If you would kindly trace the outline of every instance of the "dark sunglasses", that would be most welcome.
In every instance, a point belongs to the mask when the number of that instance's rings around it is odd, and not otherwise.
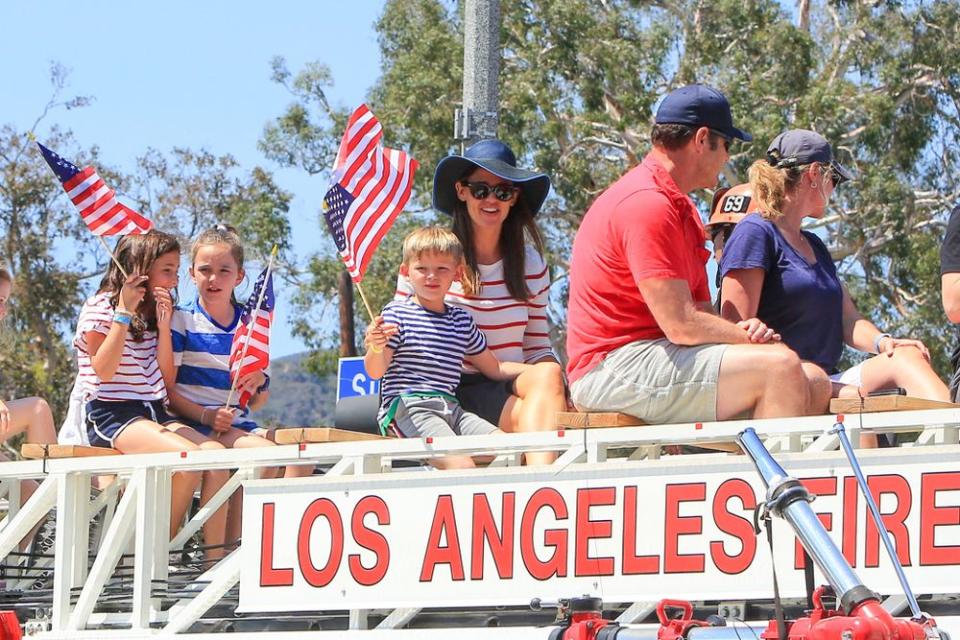
[[[824,168],[823,174],[823,179],[829,179],[835,189],[843,180],[842,176],[833,168],[828,166]]]
[[[732,138],[721,133],[713,129],[710,129],[710,132],[714,139],[718,139],[722,140],[725,151],[729,153],[732,142]]]
[[[466,186],[473,198],[480,200],[486,199],[492,192],[496,199],[503,202],[509,201],[520,188],[515,185],[502,183],[492,186],[483,182],[467,182],[465,181],[461,183]]]

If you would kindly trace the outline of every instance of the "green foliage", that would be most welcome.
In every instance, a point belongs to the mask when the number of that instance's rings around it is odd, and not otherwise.
[[[80,300],[81,265],[78,260],[59,260],[54,257],[57,243],[70,242],[89,247],[91,238],[65,198],[60,184],[48,169],[30,135],[5,125],[0,132],[0,262],[9,268],[15,279],[14,294],[7,319],[0,331],[0,396],[4,399],[37,395],[47,398],[55,409],[63,408],[72,383],[72,354],[61,336],[71,329]],[[69,135],[53,129],[44,142],[68,157],[76,149]],[[92,156],[96,152],[78,153],[74,157]]]
[[[292,196],[276,185],[271,174],[258,166],[244,174],[236,160],[230,155],[216,156],[209,151],[174,148],[170,158],[151,148],[138,161],[138,172],[131,179],[141,211],[152,219],[158,228],[178,235],[186,246],[202,231],[217,223],[229,224],[239,229],[249,259],[265,258],[277,244],[281,263],[285,260],[290,248],[290,227],[287,215]]]

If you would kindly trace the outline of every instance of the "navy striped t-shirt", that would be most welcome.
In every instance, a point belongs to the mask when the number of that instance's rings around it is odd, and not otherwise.
[[[399,330],[386,345],[394,351],[391,363],[381,380],[381,409],[378,421],[382,419],[395,398],[406,394],[427,393],[443,393],[452,395],[458,384],[465,355],[477,355],[486,349],[486,341],[470,314],[462,308],[448,304],[443,314],[429,311],[410,299],[389,302],[382,312],[383,322],[397,325]]]

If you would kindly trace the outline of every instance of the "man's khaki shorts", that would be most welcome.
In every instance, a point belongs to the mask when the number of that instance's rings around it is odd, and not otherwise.
[[[571,394],[574,404],[582,411],[616,411],[637,417],[651,424],[711,421],[716,419],[717,385],[721,360],[728,345],[716,344],[693,346],[680,346],[663,339],[632,342],[610,352],[602,362],[571,385]]]

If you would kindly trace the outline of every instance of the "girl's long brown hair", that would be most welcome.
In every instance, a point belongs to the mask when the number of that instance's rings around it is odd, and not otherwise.
[[[499,248],[502,257],[505,283],[511,296],[518,300],[530,300],[533,295],[526,283],[525,264],[525,246],[528,240],[533,243],[539,253],[543,255],[543,240],[533,216],[522,195],[511,208],[502,226],[499,241]],[[481,286],[481,281],[473,238],[472,224],[465,203],[457,199],[453,208],[453,221],[452,230],[459,239],[463,247],[466,267],[462,284],[465,294],[472,295],[479,293]],[[458,181],[463,182],[477,167],[471,167]]]
[[[159,257],[173,251],[180,252],[181,248],[179,241],[172,235],[152,229],[146,234],[125,236],[117,243],[114,253],[117,261],[129,275],[146,275],[153,264]],[[130,332],[136,341],[142,341],[144,331],[157,331],[156,305],[148,303],[154,300],[148,285],[147,294],[137,311],[130,327]],[[107,271],[100,283],[98,293],[111,292],[110,303],[114,309],[117,305],[126,278],[112,259]]]

